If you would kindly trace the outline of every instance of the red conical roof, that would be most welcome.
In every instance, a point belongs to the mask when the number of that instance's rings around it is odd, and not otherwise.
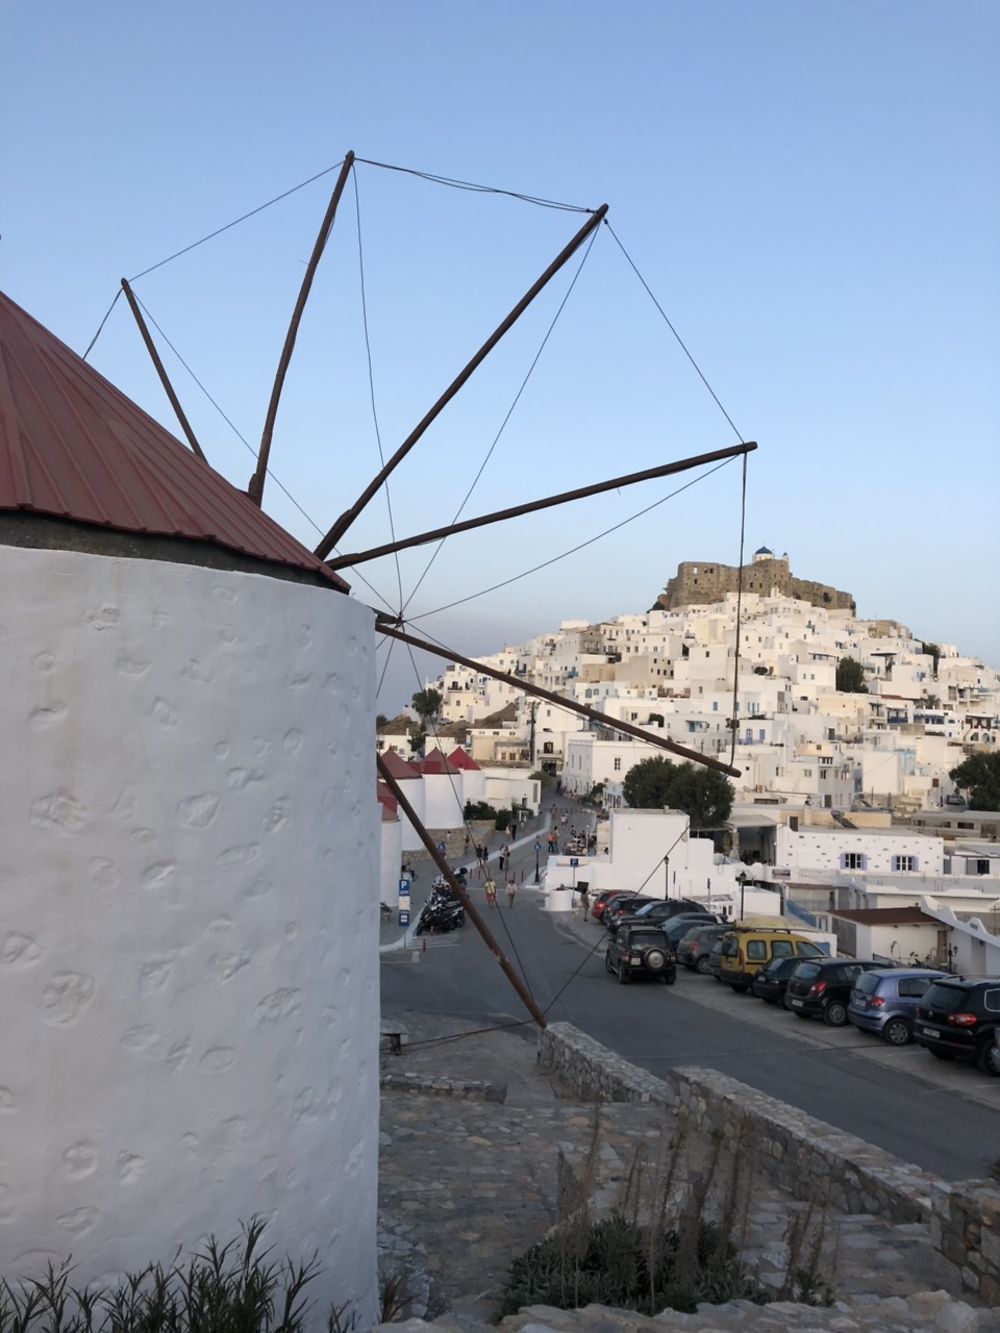
[[[447,760],[440,749],[436,747],[427,754],[423,760],[418,764],[422,774],[431,775],[444,775],[457,773],[458,769]]]
[[[348,585],[239,491],[5,295],[0,292],[0,510],[25,511],[126,532],[207,542],[254,557],[312,571],[346,592]]]
[[[377,780],[377,798],[380,806],[382,822],[398,820],[398,802],[382,780]]]
[[[408,762],[394,750],[390,748],[383,752],[381,756],[392,777],[398,781],[410,779],[417,779],[421,777],[420,770]]]
[[[457,746],[448,757],[448,762],[456,769],[467,771],[481,771],[480,765],[475,761],[471,757],[461,746]]]

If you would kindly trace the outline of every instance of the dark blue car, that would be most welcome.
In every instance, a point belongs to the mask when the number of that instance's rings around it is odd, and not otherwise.
[[[893,968],[865,972],[857,977],[852,991],[848,1008],[848,1018],[853,1025],[862,1030],[874,1033],[893,1045],[905,1045],[911,1041],[917,1006],[932,982],[944,976],[942,972],[924,968],[897,969]]]

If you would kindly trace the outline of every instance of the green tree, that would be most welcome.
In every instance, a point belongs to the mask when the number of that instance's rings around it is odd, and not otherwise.
[[[853,658],[845,657],[838,663],[836,671],[836,689],[841,692],[854,693],[868,693],[867,686],[864,682],[864,670],[860,663]]]
[[[441,692],[432,688],[416,692],[412,697],[411,704],[418,716],[425,725],[438,714],[443,700]]]
[[[718,828],[729,818],[733,800],[733,786],[720,772],[685,762],[677,765],[664,758],[654,757],[633,766],[625,777],[623,792],[628,805],[634,808],[658,809],[667,806],[689,814],[692,829]]]
[[[376,728],[378,732],[382,731],[390,720],[384,713],[378,713],[376,719]]]
[[[664,715],[654,712],[649,714],[646,724],[648,726],[656,725],[662,728],[665,724],[665,720]]]
[[[960,789],[966,792],[972,808],[984,811],[1000,811],[1000,754],[973,754],[950,772],[950,777]]]
[[[931,642],[922,642],[921,647],[921,653],[925,655],[930,655],[933,659],[933,671],[935,679],[937,678],[941,651],[938,644]]]

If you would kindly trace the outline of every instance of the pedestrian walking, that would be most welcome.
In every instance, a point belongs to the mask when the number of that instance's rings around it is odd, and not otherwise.
[[[513,877],[509,877],[507,881],[506,890],[509,909],[513,909],[517,892],[517,882]]]
[[[506,854],[504,849],[501,850],[498,856],[498,868],[501,875],[503,874],[505,867]]]
[[[471,843],[470,835],[467,830],[464,836],[464,842],[463,849],[466,856],[468,855]]]
[[[494,909],[496,906],[497,888],[495,880],[491,876],[486,880],[485,887],[485,893],[487,904],[490,909]]]
[[[590,903],[589,893],[588,889],[584,887],[580,892],[579,903],[581,911],[582,920],[586,921],[589,915]]]

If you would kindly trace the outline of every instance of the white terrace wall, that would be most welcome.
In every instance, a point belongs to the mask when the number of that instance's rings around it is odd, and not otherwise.
[[[463,773],[456,772],[451,774],[424,774],[422,779],[424,788],[424,821],[427,828],[433,830],[455,829],[464,825]],[[408,793],[408,789],[404,787],[404,792]]]
[[[398,897],[398,889],[403,856],[402,849],[402,816],[390,819],[381,818],[380,829],[379,888],[380,901],[394,907]]]
[[[190,1248],[211,1231],[227,1238],[254,1213],[271,1219],[267,1235],[277,1254],[306,1258],[318,1249],[326,1271],[309,1290],[317,1303],[356,1301],[362,1328],[375,1323],[375,1241],[378,1121],[377,808],[372,796],[373,628],[371,612],[342,594],[261,576],[60,551],[4,548],[0,574],[0,632],[5,670],[0,712],[5,761],[0,772],[0,1006],[4,1027],[0,1076],[0,1272],[10,1277],[72,1254],[80,1285]]]
[[[423,777],[419,776],[413,778],[397,779],[402,792],[412,807],[417,818],[426,825],[426,790]],[[423,843],[409,819],[400,807],[399,814],[401,825],[401,846],[403,851],[423,850]]]

